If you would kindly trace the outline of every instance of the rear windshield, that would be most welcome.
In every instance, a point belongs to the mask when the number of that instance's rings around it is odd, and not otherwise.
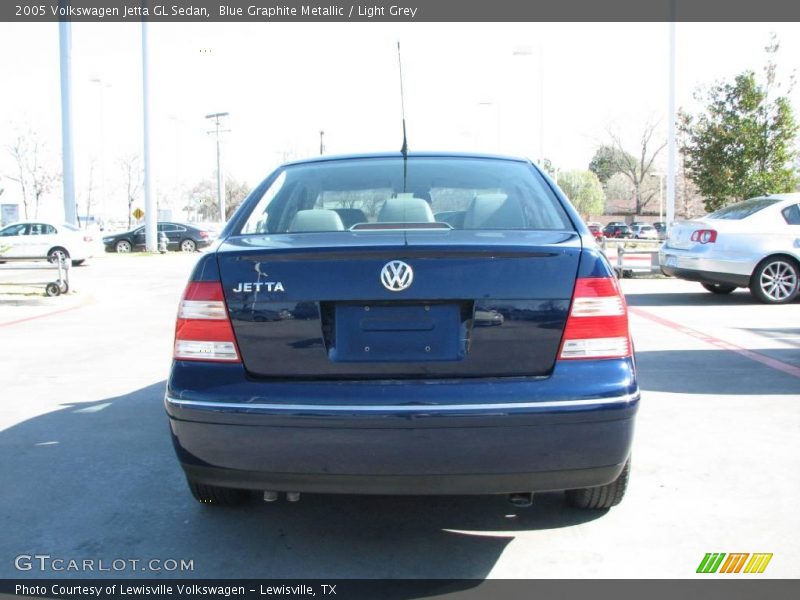
[[[707,215],[707,218],[731,220],[740,220],[750,216],[761,210],[774,204],[780,201],[779,199],[765,198],[754,198],[725,207]]]
[[[240,234],[299,233],[356,229],[417,228],[492,230],[516,229],[533,230],[573,230],[572,225],[559,201],[539,174],[527,163],[492,159],[410,157],[405,165],[402,157],[348,159],[288,166],[283,169],[263,193],[241,229]]]

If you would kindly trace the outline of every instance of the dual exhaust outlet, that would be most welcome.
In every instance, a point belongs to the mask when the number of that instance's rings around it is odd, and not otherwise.
[[[522,508],[531,507],[533,500],[533,492],[526,492],[524,493],[513,493],[508,495],[508,499],[511,504],[516,507]],[[269,503],[278,501],[280,492],[274,491],[264,491],[263,496],[264,501]],[[288,502],[296,503],[300,500],[300,492],[285,492],[285,497]]]

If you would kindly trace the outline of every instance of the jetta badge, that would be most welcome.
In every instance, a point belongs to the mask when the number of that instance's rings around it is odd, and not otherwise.
[[[412,284],[414,275],[411,266],[399,260],[388,262],[382,269],[380,275],[380,280],[386,289],[397,292],[405,290]]]

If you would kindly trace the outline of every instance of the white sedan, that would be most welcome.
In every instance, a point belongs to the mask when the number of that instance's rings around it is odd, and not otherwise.
[[[94,255],[96,248],[96,243],[90,232],[84,231],[68,224],[55,224],[50,222],[34,221],[26,221],[12,224],[0,229],[0,258],[49,258],[53,260],[60,256],[72,261],[72,265],[79,265]]]
[[[665,274],[687,280],[700,282],[705,289],[714,293],[727,294],[739,287],[748,287],[756,298],[764,303],[780,304],[792,302],[798,295],[800,288],[800,192],[754,198],[725,207],[702,218],[673,223],[659,255],[661,267]]]

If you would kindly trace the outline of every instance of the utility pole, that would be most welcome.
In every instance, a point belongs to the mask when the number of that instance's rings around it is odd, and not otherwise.
[[[75,201],[74,162],[74,151],[72,121],[72,93],[71,70],[71,21],[61,21],[59,25],[61,96],[62,142],[63,194],[64,220],[73,225],[77,225],[77,213]],[[58,4],[68,6],[70,3],[62,1]]]
[[[206,115],[205,119],[214,119],[214,130],[208,131],[207,134],[214,134],[216,139],[217,182],[217,193],[218,203],[220,210],[221,223],[226,223],[224,177],[223,177],[220,139],[220,134],[231,131],[228,129],[221,129],[221,124],[220,119],[229,115],[229,112],[219,112]]]
[[[153,180],[150,138],[150,97],[148,23],[144,18],[141,22],[141,30],[143,93],[143,154],[145,209],[145,242],[147,252],[155,253],[158,249],[157,228],[157,206],[153,190]]]
[[[676,138],[676,123],[677,117],[675,103],[676,61],[676,5],[675,0],[671,0],[670,4],[669,43],[669,81],[668,104],[668,145],[666,193],[666,220],[668,228],[675,218],[676,176],[677,149]]]
[[[319,135],[320,133],[320,155],[323,155],[324,153],[325,148],[324,143],[324,131],[320,129]]]

